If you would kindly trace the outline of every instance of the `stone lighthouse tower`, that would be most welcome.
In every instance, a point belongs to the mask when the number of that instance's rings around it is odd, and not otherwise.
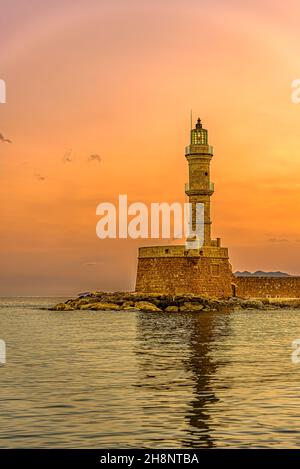
[[[210,179],[210,164],[213,154],[213,149],[208,143],[207,130],[202,127],[201,120],[198,119],[195,128],[191,130],[190,143],[185,149],[185,156],[188,162],[189,181],[186,185],[185,192],[192,206],[192,226],[193,232],[201,240],[198,246],[190,247],[189,241],[193,241],[192,235],[188,237],[186,244],[182,245],[175,244],[164,246],[158,245],[139,248],[136,287],[136,292],[171,294],[187,294],[202,295],[219,298],[232,296],[232,270],[229,261],[228,248],[221,246],[221,238],[212,239],[211,234],[210,201],[214,190],[214,186]],[[204,219],[197,225],[198,221],[196,214],[197,203],[204,207]]]
[[[214,191],[214,185],[210,180],[210,162],[213,155],[213,150],[212,146],[208,145],[208,139],[207,130],[202,127],[200,118],[198,118],[195,128],[191,130],[190,141],[190,145],[186,147],[185,154],[189,167],[189,182],[185,186],[185,192],[188,197],[192,207],[192,228],[194,232],[201,228],[196,226],[196,204],[199,203],[203,204],[204,210],[204,227],[201,227],[203,232],[199,233],[199,238],[202,238],[204,246],[211,246],[211,230],[210,207],[210,198]]]

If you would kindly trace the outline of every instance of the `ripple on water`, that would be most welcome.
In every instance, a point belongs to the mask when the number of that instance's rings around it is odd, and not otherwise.
[[[298,447],[300,438],[298,422],[300,414],[300,367],[291,363],[291,341],[300,337],[300,311],[246,311],[229,313],[181,314],[152,314],[128,312],[85,312],[57,313],[49,311],[45,308],[61,299],[20,298],[0,300],[0,323],[1,337],[7,343],[7,364],[0,368],[1,380],[0,447],[116,447],[170,448],[231,447]]]

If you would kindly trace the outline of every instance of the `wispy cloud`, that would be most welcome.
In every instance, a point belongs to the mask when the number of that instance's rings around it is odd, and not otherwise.
[[[91,162],[96,161],[100,163],[102,159],[98,154],[91,154],[90,156],[89,154],[88,161]]]
[[[104,264],[104,262],[100,261],[96,262],[88,262],[83,265],[86,266],[93,267],[96,266],[100,266]]]
[[[268,239],[268,242],[273,243],[286,243],[290,242],[286,239],[272,238]]]
[[[40,174],[35,174],[35,178],[40,181],[45,181],[46,177]]]
[[[11,143],[13,142],[9,139],[4,137],[2,133],[0,133],[0,142],[3,143]]]

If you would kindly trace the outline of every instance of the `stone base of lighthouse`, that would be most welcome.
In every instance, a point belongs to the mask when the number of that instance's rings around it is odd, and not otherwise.
[[[139,248],[138,266],[137,271],[136,288],[136,292],[152,293],[175,294],[192,294],[220,298],[224,298],[232,296],[232,270],[228,255],[228,249],[219,246],[219,240],[215,240],[214,245],[210,246],[205,246],[200,249],[194,250],[186,250],[186,246],[165,246],[145,247]]]

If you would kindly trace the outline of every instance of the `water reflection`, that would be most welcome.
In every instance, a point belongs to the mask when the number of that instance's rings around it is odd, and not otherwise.
[[[211,424],[211,412],[213,405],[219,400],[216,396],[216,374],[219,368],[226,365],[226,361],[216,357],[215,352],[230,332],[230,313],[178,314],[144,314],[137,315],[137,344],[135,352],[139,369],[139,374],[136,385],[148,393],[148,404],[144,408],[144,412],[149,420],[149,408],[155,404],[152,400],[156,400],[156,415],[161,405],[168,406],[173,422],[169,428],[178,428],[173,435],[168,434],[167,422],[161,424],[161,437],[164,437],[165,448],[176,441],[177,446],[192,447],[214,447]]]
[[[185,363],[186,369],[192,371],[192,376],[194,388],[193,398],[191,402],[190,411],[186,416],[188,423],[186,431],[187,435],[182,439],[182,443],[186,446],[197,447],[205,446],[210,447],[214,446],[210,430],[211,410],[211,406],[219,400],[216,396],[216,380],[214,376],[217,372],[219,367],[226,365],[226,360],[217,359],[214,353],[216,349],[220,347],[222,340],[225,339],[230,332],[230,315],[221,313],[223,314],[215,314],[193,315],[192,325],[190,337],[190,356]]]

